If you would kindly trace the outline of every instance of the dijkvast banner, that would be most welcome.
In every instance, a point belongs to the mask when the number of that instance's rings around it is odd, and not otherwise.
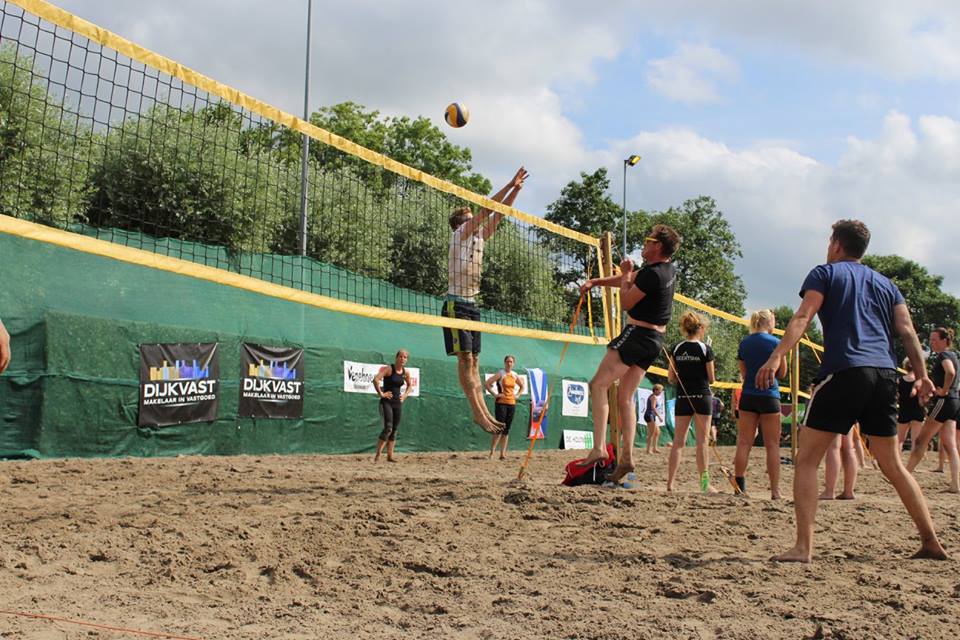
[[[298,348],[266,346],[244,343],[241,346],[241,356],[240,395],[238,409],[238,417],[293,419],[300,419],[303,414],[304,392],[304,367],[303,350]]]
[[[219,363],[217,343],[172,343],[168,344],[140,344],[140,395],[138,425],[143,426],[161,426],[215,420],[217,415],[219,387]]]

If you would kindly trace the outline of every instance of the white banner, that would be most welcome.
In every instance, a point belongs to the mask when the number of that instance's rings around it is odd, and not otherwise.
[[[564,449],[593,449],[593,433],[587,431],[563,430],[563,437]]]
[[[527,374],[517,374],[516,369],[512,372],[521,379],[523,383],[523,387],[522,392],[515,397],[520,397],[529,395],[529,380]],[[485,383],[496,374],[492,373],[484,374],[484,383]],[[484,394],[490,396],[495,395],[486,390],[486,384]]]
[[[373,379],[384,364],[362,363],[354,362],[345,360],[343,364],[344,384],[343,388],[345,392],[372,394],[377,395],[372,383]],[[419,368],[411,367],[405,367],[410,375],[411,383],[413,388],[409,396],[420,396],[420,373]],[[405,392],[406,384],[401,389],[401,393]]]
[[[562,387],[563,400],[562,405],[562,415],[567,416],[588,417],[589,397],[589,386],[587,382],[567,380],[562,380]]]
[[[638,388],[637,393],[637,416],[638,424],[645,424],[644,416],[647,406],[648,398],[653,394],[651,389]],[[656,422],[657,426],[663,426],[666,424],[663,416],[665,416],[665,394],[663,392],[657,397],[656,414],[657,412]]]

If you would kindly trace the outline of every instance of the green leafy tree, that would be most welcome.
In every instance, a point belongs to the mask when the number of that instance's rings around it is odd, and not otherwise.
[[[218,104],[193,112],[185,112],[163,105],[157,105],[138,118],[129,119],[106,137],[103,159],[92,177],[93,191],[87,215],[91,224],[222,246],[230,250],[263,251],[284,222],[296,214],[299,198],[298,176],[280,166],[267,150],[251,149],[246,155],[240,152],[240,140],[243,129],[241,117],[226,104]]]
[[[63,226],[81,218],[90,192],[89,180],[89,157],[92,135],[88,127],[80,125],[77,117],[60,98],[49,91],[45,79],[36,71],[33,57],[17,54],[14,46],[4,45],[0,50],[0,186],[0,214],[30,219],[45,224]]]
[[[622,210],[608,195],[610,183],[606,168],[600,168],[590,174],[581,172],[579,181],[571,181],[562,189],[560,197],[549,205],[544,216],[546,220],[585,234],[598,237],[609,231],[615,231],[622,220]],[[542,229],[538,234],[551,252],[570,258],[561,262],[571,265],[567,267],[557,266],[557,277],[562,286],[584,282],[592,256],[582,243],[562,237]],[[595,265],[590,271],[595,277],[599,273]]]
[[[677,290],[683,294],[711,306],[736,315],[743,315],[746,291],[741,277],[735,273],[735,261],[742,256],[740,243],[716,202],[709,196],[700,196],[686,201],[679,207],[671,207],[665,211],[649,213],[638,211],[628,217],[628,248],[641,246],[644,237],[654,224],[667,224],[679,232],[683,239],[681,247],[674,259],[678,275]]]

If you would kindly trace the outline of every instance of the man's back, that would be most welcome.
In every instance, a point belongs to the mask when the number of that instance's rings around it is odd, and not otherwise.
[[[893,345],[893,315],[895,305],[904,304],[904,299],[896,285],[883,275],[856,261],[840,261],[817,266],[808,275],[801,289],[801,297],[808,290],[818,291],[825,297],[817,315],[823,328],[825,352],[819,374],[820,378],[845,368],[860,367],[896,368],[896,358]]]

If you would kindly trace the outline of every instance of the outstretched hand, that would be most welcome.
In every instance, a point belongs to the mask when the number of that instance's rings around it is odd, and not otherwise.
[[[581,294],[585,294],[591,290],[595,286],[592,280],[589,279],[581,285],[579,290]]]
[[[523,166],[521,166],[511,180],[510,186],[515,189],[521,189],[525,180],[529,177],[529,173],[525,169]]]

